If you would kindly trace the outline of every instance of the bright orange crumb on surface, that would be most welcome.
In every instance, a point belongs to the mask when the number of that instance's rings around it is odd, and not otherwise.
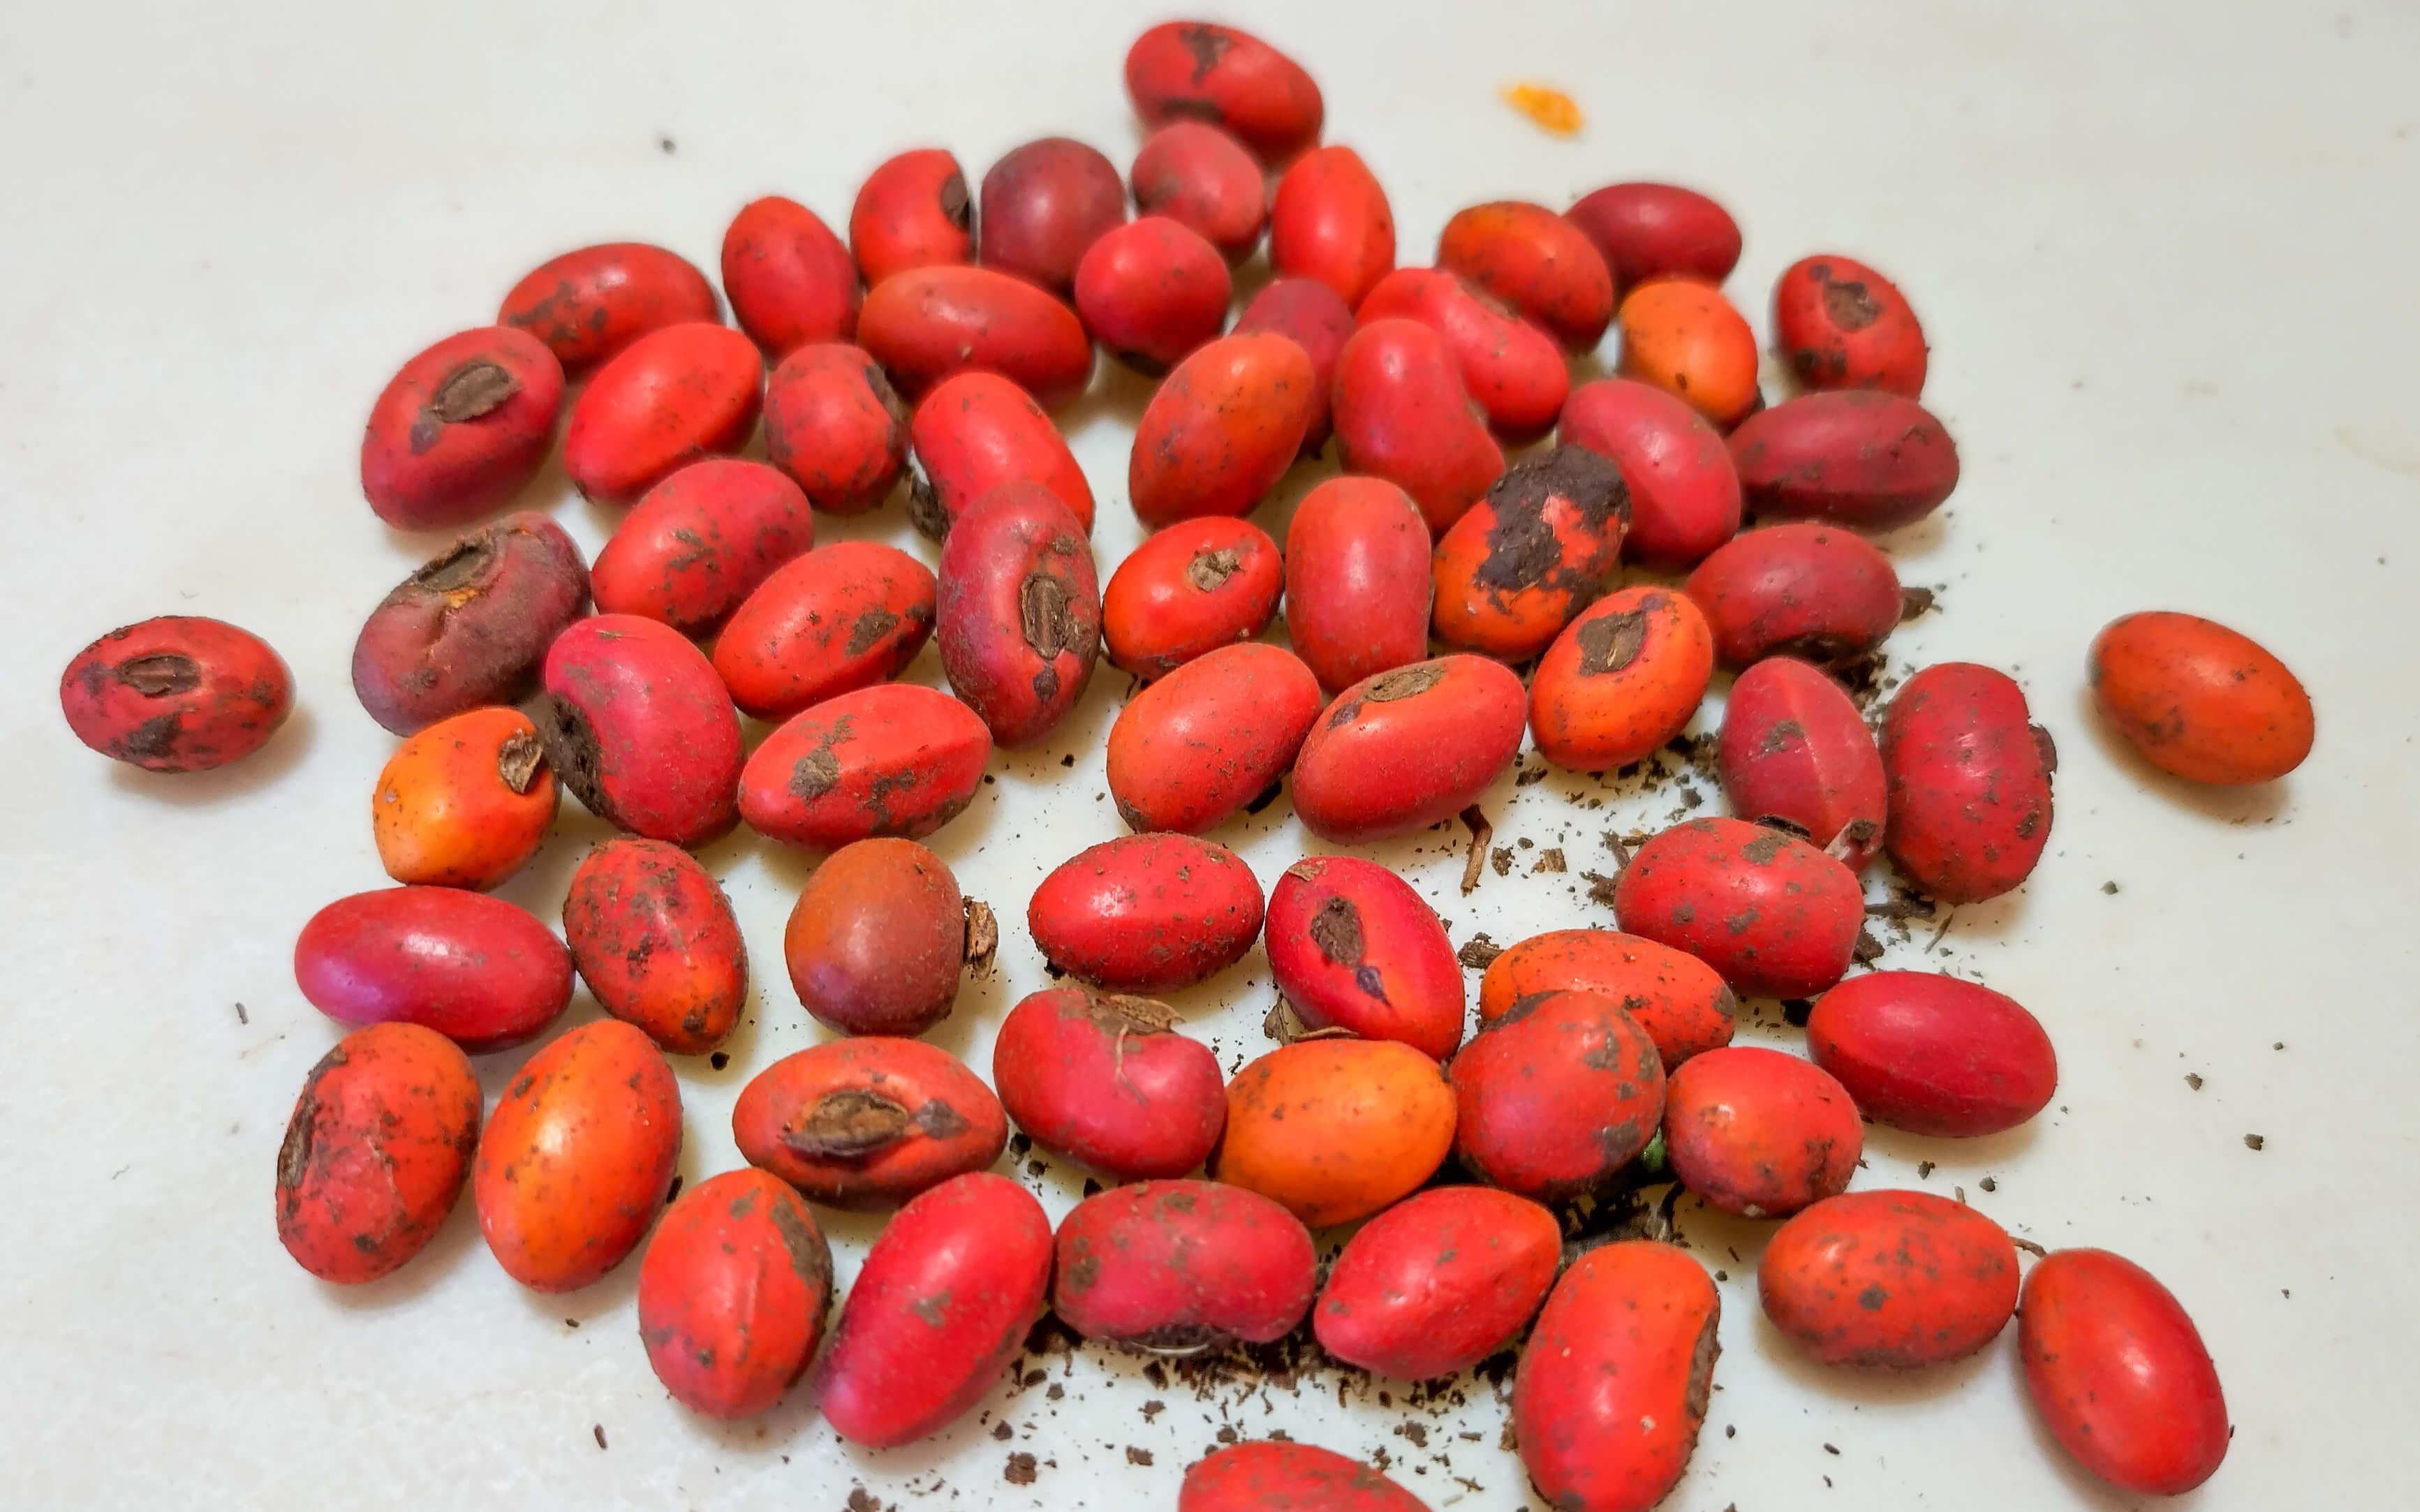
[[[1558,135],[1570,135],[1578,131],[1584,124],[1584,117],[1575,101],[1562,91],[1542,85],[1525,83],[1505,86],[1500,92],[1502,98],[1545,131]]]

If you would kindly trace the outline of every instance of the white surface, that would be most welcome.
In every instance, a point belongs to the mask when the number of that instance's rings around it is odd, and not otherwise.
[[[974,175],[1016,141],[1064,131],[1127,161],[1136,143],[1118,65],[1149,12],[1116,7],[826,7],[737,6],[123,7],[14,4],[0,18],[0,488],[14,563],[0,607],[0,913],[11,941],[0,1142],[14,1207],[0,1236],[0,1464],[23,1507],[840,1507],[854,1484],[902,1506],[1163,1507],[1221,1418],[1393,1459],[1434,1506],[1510,1507],[1521,1480],[1484,1392],[1416,1451],[1366,1392],[1340,1412],[1334,1385],[1198,1402],[1088,1352],[1061,1400],[1002,1395],[940,1442],[881,1456],[839,1447],[800,1394],[763,1423],[717,1428],[668,1402],[633,1337],[630,1266],[568,1300],[522,1293],[483,1254],[466,1202],[430,1252],[389,1282],[348,1293],[316,1285],[278,1251],[270,1216],[272,1154],[301,1077],[336,1036],[291,985],[290,940],[322,902],[380,884],[365,804],[390,741],[353,702],[346,656],[362,615],[437,542],[385,532],[359,501],[353,449],[370,398],[402,357],[488,317],[513,279],[554,251],[615,237],[663,240],[711,270],[726,218],[753,193],[787,192],[839,224],[866,169],[908,144],[947,143]],[[1772,275],[1811,250],[1870,256],[1912,294],[1935,346],[1930,392],[1963,449],[1966,481],[1939,525],[1899,544],[1907,579],[1945,585],[1944,608],[1894,640],[1902,659],[1974,658],[2016,669],[2064,752],[2051,854],[2021,897],[1960,914],[1935,961],[2015,994],[2051,1026],[2066,1072],[2056,1110],[2024,1133],[1964,1145],[1874,1134],[1864,1185],[1912,1181],[1914,1161],[2024,1236],[2116,1247],[2162,1274],[2193,1310],[2222,1365],[2239,1434],[2202,1509],[2397,1504],[2420,1337],[2410,1241],[2414,702],[2420,439],[2400,378],[2420,334],[2411,249],[2420,239],[2420,23],[2407,6],[1801,7],[1712,6],[1231,8],[1306,62],[1326,89],[1330,138],[1360,147],[1393,195],[1408,264],[1461,204],[1665,176],[1714,192],[1746,227],[1734,295],[1761,327]],[[2010,1335],[1977,1362],[1903,1382],[1821,1373],[1790,1358],[1755,1309],[1751,1227],[1683,1209],[1683,1230],[1729,1276],[1714,1415],[1675,1509],[1848,1507],[2120,1507],[2057,1459],[2022,1405]],[[2095,732],[2080,699],[2083,647],[2115,613],[2155,605],[2209,612],[2257,635],[2303,673],[2320,709],[2314,760],[2273,791],[2213,795],[2154,778]],[[213,613],[263,633],[292,663],[302,711],[259,759],[213,777],[154,779],[76,747],[56,714],[57,670],[92,635],[161,612]],[[1127,680],[1108,671],[1047,749],[1015,759],[938,846],[1008,925],[1000,978],[970,988],[938,1041],[983,1065],[999,1014],[1044,979],[1020,916],[1047,866],[1122,826],[1101,799],[1101,737]],[[806,868],[740,837],[708,852],[741,911],[761,990],[724,1072],[683,1063],[690,1180],[733,1165],[727,1105],[749,1073],[816,1037],[782,979],[778,930]],[[1459,898],[1460,832],[1388,847],[1466,937],[1611,919],[1556,880],[1515,873]],[[1590,813],[1565,777],[1484,798],[1498,828],[1603,868],[1598,832],[1662,823],[1676,799],[1611,789]],[[1103,576],[1137,536],[1123,487],[1131,379],[1073,411],[1101,507]],[[1267,978],[1260,956],[1181,1002],[1231,1063],[1259,1049]],[[1578,141],[1545,138],[1494,98],[1522,77],[1561,84],[1590,115]],[[571,816],[509,897],[550,918],[595,822]],[[1299,853],[1284,804],[1226,832],[1267,883]],[[593,550],[613,520],[564,493],[555,513]],[[1012,1448],[1046,1461],[1030,1489],[1002,1484]],[[845,1276],[872,1226],[835,1221]],[[872,527],[908,541],[896,502]],[[1041,1181],[1055,1216],[1077,1187]]]

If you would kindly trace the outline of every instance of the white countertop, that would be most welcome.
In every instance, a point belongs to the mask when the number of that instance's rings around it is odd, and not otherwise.
[[[15,1206],[0,1236],[0,1454],[14,1507],[843,1507],[855,1486],[886,1505],[1163,1509],[1220,1421],[1374,1455],[1435,1507],[1511,1507],[1522,1482],[1484,1385],[1442,1417],[1328,1374],[1285,1389],[1154,1387],[1134,1363],[1088,1352],[927,1445],[878,1455],[840,1447],[800,1394],[760,1423],[712,1427],[669,1402],[633,1337],[633,1264],[568,1299],[523,1293],[488,1260],[465,1202],[429,1252],[387,1282],[348,1292],[316,1284],[278,1250],[270,1211],[273,1152],[302,1075],[337,1035],[291,983],[291,939],[324,901],[381,884],[365,807],[390,741],[353,702],[347,656],[368,607],[438,543],[386,532],[359,499],[354,448],[371,397],[404,356],[490,316],[504,288],[546,255],[597,239],[659,239],[712,270],[727,217],[754,193],[789,193],[839,224],[865,170],[909,144],[950,145],[973,177],[1014,142],[1065,131],[1127,162],[1137,142],[1118,69],[1149,12],[1118,6],[493,5],[396,8],[14,6],[0,23],[0,484],[14,567],[0,604],[0,917],[10,943],[0,1149]],[[2022,895],[1959,913],[1933,958],[1920,934],[1888,958],[1977,974],[2031,1006],[2055,1037],[2065,1078],[2053,1111],[2017,1134],[1957,1145],[1874,1132],[1861,1183],[1955,1187],[2022,1237],[2119,1249],[2171,1285],[2215,1351],[2239,1432],[2198,1509],[2397,1504],[2395,1449],[2420,1404],[2420,1283],[2409,1259],[2420,1018],[2412,1006],[2420,437],[2405,378],[2420,337],[2420,14],[2380,3],[1916,6],[1735,4],[1225,7],[1302,59],[1326,90],[1329,139],[1358,147],[1391,193],[1408,264],[1459,205],[1667,177],[1716,193],[1747,233],[1733,294],[1761,328],[1772,276],[1808,251],[1866,256],[1909,292],[1935,348],[1927,397],[1961,442],[1965,482],[1941,518],[1893,544],[1908,581],[1941,585],[1943,609],[1893,639],[1900,660],[1973,658],[2013,669],[2063,750],[2051,851]],[[2011,1335],[1971,1364],[1898,1381],[1823,1372],[1792,1358],[1755,1308],[1751,1226],[1682,1205],[1682,1233],[1727,1276],[1718,1396],[1677,1510],[1861,1507],[2125,1507],[2059,1459],[2022,1402]],[[2188,790],[2112,748],[2084,705],[2083,649],[2102,623],[2146,606],[2195,609],[2253,633],[2304,677],[2320,711],[2318,751],[2290,780],[2249,794]],[[58,670],[95,634],[155,613],[210,613],[264,634],[293,666],[301,709],[264,754],[216,775],[169,779],[113,766],[70,740],[54,696]],[[1022,905],[1049,865],[1122,827],[1101,793],[1102,734],[1128,680],[1107,670],[1056,741],[1014,760],[937,847],[1008,924],[999,977],[970,987],[936,1041],[981,1066],[1004,1007],[1044,980]],[[741,836],[709,850],[747,929],[760,990],[725,1072],[682,1063],[690,1180],[736,1164],[726,1112],[752,1072],[817,1037],[783,979],[778,931],[806,868]],[[1512,873],[1459,896],[1460,830],[1385,847],[1466,938],[1610,919],[1564,877]],[[1573,872],[1606,866],[1599,832],[1663,824],[1678,798],[1560,776],[1485,796],[1501,844],[1562,845]],[[1101,507],[1103,576],[1138,536],[1125,496],[1125,430],[1145,388],[1125,378],[1070,413]],[[1261,1049],[1266,966],[1260,955],[1178,1001],[1231,1064]],[[574,812],[506,896],[550,918],[597,823]],[[1578,140],[1545,137],[1495,98],[1521,78],[1559,84],[1590,113]],[[1267,884],[1300,852],[1284,803],[1224,832]],[[548,473],[539,487],[592,553],[613,522]],[[834,536],[911,538],[896,503]],[[833,1222],[845,1278],[874,1228]],[[1078,1194],[1056,1171],[1035,1181],[1055,1217]],[[1003,1480],[1010,1453],[1040,1461],[1032,1485]],[[1317,475],[1298,468],[1264,526]]]

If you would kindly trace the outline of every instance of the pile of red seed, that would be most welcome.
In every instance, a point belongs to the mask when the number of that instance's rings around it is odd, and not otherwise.
[[[470,1184],[488,1246],[512,1277],[542,1292],[584,1288],[639,1249],[642,1341],[674,1396],[718,1417],[768,1410],[815,1360],[822,1415],[854,1443],[899,1445],[937,1433],[983,1399],[1046,1306],[1079,1336],[1171,1353],[1312,1333],[1332,1358],[1405,1380],[1460,1372],[1527,1333],[1512,1399],[1519,1450],[1541,1496],[1570,1512],[1651,1507],[1685,1471],[1717,1361],[1717,1290],[1684,1249],[1627,1239],[1564,1258],[1564,1210],[1658,1172],[1726,1212],[1778,1221],[1758,1275],[1763,1309],[1792,1346],[1839,1367],[1921,1369],[1981,1350],[2018,1311],[2018,1247],[1989,1217],[1921,1191],[1851,1191],[1866,1120],[1947,1139],[2012,1129],[2051,1101],[2057,1063],[2040,1024],[2008,996],[1931,972],[1849,972],[1867,909],[1859,872],[1887,855],[1910,890],[1952,904],[2016,889],[2048,841],[2055,751],[2008,675],[1953,662],[1908,677],[1872,729],[1836,674],[1873,656],[1908,602],[1888,558],[1864,536],[1925,517],[1959,478],[1951,439],[1919,403],[1929,353],[1911,304],[1881,273],[1838,255],[1802,258],[1775,290],[1773,337],[1799,393],[1766,409],[1754,334],[1720,290],[1742,243],[1721,206],[1669,185],[1611,185],[1563,212],[1502,201],[1452,216],[1431,268],[1400,268],[1387,193],[1350,147],[1324,145],[1317,85],[1267,43],[1218,24],[1165,23],[1134,43],[1125,81],[1150,134],[1125,182],[1094,148],[1054,138],[1011,151],[971,197],[948,152],[911,150],[875,170],[840,236],[786,198],[747,205],[724,239],[721,292],[673,253],[631,242],[566,253],[515,285],[497,317],[411,358],[371,408],[361,474],[377,516],[410,530],[464,527],[516,500],[553,450],[588,499],[632,506],[593,566],[543,514],[515,513],[460,537],[372,610],[352,660],[361,704],[402,741],[373,790],[375,840],[394,887],[328,904],[296,945],[303,995],[351,1031],[310,1074],[277,1160],[277,1232],[312,1274],[358,1284],[411,1261]],[[1303,859],[1269,888],[1210,834],[1289,781],[1305,829],[1342,845],[1409,834],[1466,813],[1530,740],[1547,763],[1595,773],[1644,760],[1690,724],[1718,666],[1731,668],[1717,759],[1730,810],[1653,835],[1611,888],[1620,929],[1542,933],[1483,962],[1477,1017],[1440,918],[1395,872],[1351,855]],[[2229,1433],[2215,1371],[2184,1311],[2149,1273],[2108,1253],[2073,1249],[2039,1258],[2022,1285],[2024,1379],[2051,1432],[2095,1474],[2135,1491],[2181,1492],[2216,1470]],[[1033,894],[1026,923],[1063,984],[1024,998],[1000,1026],[989,1080],[922,1041],[997,944],[997,924],[920,841],[968,807],[994,750],[1047,737],[1084,691],[1101,650],[1142,683],[1108,736],[1108,785],[1131,833],[1064,861]],[[2151,612],[2109,626],[2089,658],[2102,713],[2155,765],[2196,782],[2269,781],[2308,751],[2312,711],[2292,674],[2250,640],[2205,620]],[[293,700],[277,655],[232,625],[163,617],[95,641],[62,679],[68,721],[94,749],[160,772],[223,765],[268,741]],[[762,1069],[734,1110],[745,1165],[664,1204],[682,1138],[676,1057],[714,1053],[746,1000],[747,955],[722,889],[688,852],[739,825],[821,856],[783,940],[798,997],[837,1037]],[[1150,537],[1099,587],[1090,486],[1049,417],[1091,382],[1095,347],[1161,381],[1137,426],[1127,487]],[[1186,1473],[1182,1508],[1418,1508],[1411,1493],[1343,1457],[1284,1440],[1222,1448]],[[1300,1031],[1231,1078],[1156,998],[1232,967],[1259,940]],[[547,837],[561,786],[620,830],[579,865],[556,934],[491,896]],[[1053,1228],[1031,1193],[995,1174],[1011,1127],[1113,1183]],[[832,1269],[811,1205],[896,1211],[826,1337]],[[470,1059],[543,1036],[578,973],[607,1014],[538,1048],[486,1117]],[[908,515],[939,559],[865,541],[814,547],[814,516],[885,508],[913,458]],[[1738,995],[1813,999],[1806,1057],[1731,1043]],[[1280,544],[1246,517],[1331,438],[1344,470],[1303,497]],[[1619,323],[1621,377],[1570,387],[1570,364]],[[952,693],[893,681],[933,638]],[[1229,317],[1264,229],[1273,277]],[[1311,1230],[1357,1224],[1322,1282]],[[735,456],[762,424],[768,463]]]

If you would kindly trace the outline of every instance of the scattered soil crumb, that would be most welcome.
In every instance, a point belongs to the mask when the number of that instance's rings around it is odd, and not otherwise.
[[[1981,1190],[1987,1193],[1992,1193],[1997,1190],[1996,1179],[1988,1175],[1979,1181]]]
[[[1514,857],[1512,848],[1498,847],[1494,849],[1490,857],[1490,863],[1495,872],[1499,876],[1509,875]]]
[[[1024,1452],[1016,1452],[1009,1455],[1003,1468],[1002,1478],[1008,1484],[1020,1486],[1032,1485],[1037,1477],[1037,1462],[1034,1454]]]
[[[2184,1079],[2189,1088],[2195,1091],[2201,1090],[2204,1085],[2204,1078],[2197,1073],[2187,1072]]]
[[[2101,889],[2105,895],[2117,895],[2120,890],[2119,885],[2116,881],[2112,880],[2103,882]]]
[[[239,1001],[234,1006],[235,1011],[240,1025],[247,1026],[249,1022],[248,1013],[245,1005]]]
[[[1567,870],[1564,853],[1559,846],[1541,851],[1538,861],[1531,870],[1531,874],[1549,873],[1564,873]]]
[[[2247,1149],[2257,1152],[2265,1149],[2265,1136],[2257,1134],[2246,1134],[2243,1137],[2243,1142]]]
[[[1151,1467],[1154,1463],[1154,1457],[1152,1451],[1129,1444],[1124,1451],[1127,1464],[1142,1467]]]
[[[1920,1180],[1928,1180],[1936,1167],[1935,1162],[1928,1160],[1918,1162],[1917,1173]]]
[[[1488,934],[1482,933],[1474,936],[1461,947],[1457,953],[1457,959],[1466,968],[1484,970],[1503,952],[1503,948],[1496,944]]]
[[[1590,902],[1609,907],[1613,906],[1619,876],[1605,874],[1591,871],[1581,872],[1582,877],[1590,884],[1588,896]]]
[[[592,1426],[592,1433],[597,1448],[601,1451],[608,1449],[608,1440],[601,1424]]]

